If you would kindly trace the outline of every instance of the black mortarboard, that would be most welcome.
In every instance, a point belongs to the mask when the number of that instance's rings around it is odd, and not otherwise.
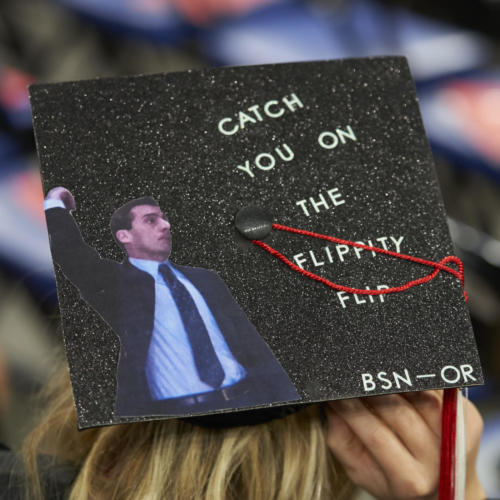
[[[168,416],[202,415],[239,409],[264,408],[378,394],[475,385],[483,381],[462,287],[455,262],[441,261],[454,253],[409,69],[404,58],[388,57],[228,68],[31,86],[30,92],[45,192],[63,185],[76,199],[76,208],[70,214],[67,195],[47,204],[47,217],[55,266],[66,347],[80,428]],[[109,230],[111,215],[124,203],[147,195],[156,200],[171,225],[172,249],[168,269],[126,261]],[[433,279],[398,293],[371,295],[335,289],[301,273],[302,268],[328,281],[357,289],[386,290],[433,273]],[[448,271],[395,257],[391,251],[446,265]],[[334,241],[280,230],[276,224],[348,241]],[[256,239],[287,257],[296,268],[292,268],[250,240]],[[161,216],[153,214],[151,224],[161,224]],[[385,255],[366,247],[385,249]]]

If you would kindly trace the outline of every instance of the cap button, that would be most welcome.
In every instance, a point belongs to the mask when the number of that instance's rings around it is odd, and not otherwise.
[[[261,239],[267,236],[272,231],[272,218],[270,214],[261,208],[254,206],[247,206],[240,209],[235,216],[235,226],[241,235],[250,240]]]

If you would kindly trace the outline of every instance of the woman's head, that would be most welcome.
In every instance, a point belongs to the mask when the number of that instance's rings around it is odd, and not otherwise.
[[[227,428],[206,428],[178,419],[110,426],[77,432],[76,417],[67,370],[55,378],[52,386],[47,392],[47,408],[45,416],[26,441],[25,452],[30,481],[36,495],[41,496],[37,485],[37,458],[42,454],[50,455],[54,460],[71,462],[77,469],[78,474],[71,490],[70,499],[94,498],[203,499],[281,499],[285,500],[339,498],[347,494],[350,488],[344,473],[334,460],[327,446],[325,436],[326,426],[320,406],[314,405],[289,416],[258,425]]]

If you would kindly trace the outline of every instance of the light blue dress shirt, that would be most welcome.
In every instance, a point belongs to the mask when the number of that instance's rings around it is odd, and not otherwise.
[[[212,391],[212,387],[200,380],[195,364],[190,344],[180,313],[169,288],[159,271],[159,262],[140,259],[130,258],[131,264],[143,271],[147,272],[155,279],[155,308],[153,333],[149,349],[146,371],[146,375],[152,398],[156,400],[178,397]],[[193,299],[204,322],[208,333],[225,374],[222,387],[227,387],[243,379],[247,372],[234,358],[221,332],[217,323],[204,298],[193,284],[180,272],[172,267],[168,261],[164,261],[186,288]]]

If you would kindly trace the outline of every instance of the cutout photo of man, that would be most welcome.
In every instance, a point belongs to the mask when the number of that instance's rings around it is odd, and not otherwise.
[[[81,295],[102,317],[119,337],[121,346],[116,378],[117,390],[115,416],[166,415],[182,415],[226,408],[241,408],[281,401],[292,401],[300,398],[288,376],[234,299],[225,284],[215,272],[207,269],[176,265],[169,260],[172,244],[170,223],[155,200],[149,196],[130,201],[115,211],[110,220],[111,231],[117,243],[128,257],[121,263],[103,258],[85,242],[71,213],[76,207],[73,195],[62,186],[49,191],[44,201],[53,257],[69,280],[77,287]]]

